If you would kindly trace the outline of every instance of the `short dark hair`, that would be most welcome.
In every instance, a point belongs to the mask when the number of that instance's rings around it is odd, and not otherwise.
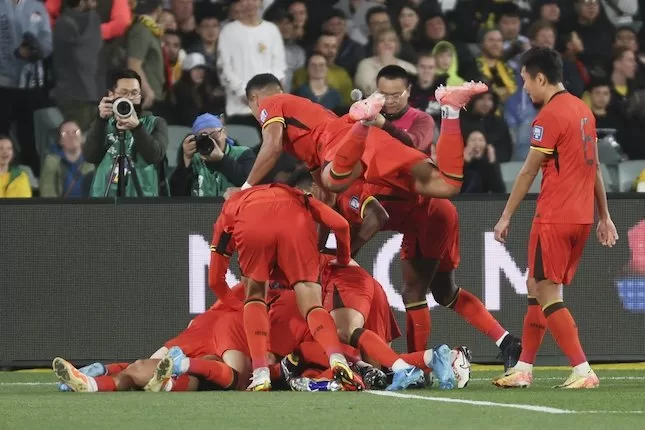
[[[79,6],[82,0],[64,0],[64,6],[68,8],[75,8]]]
[[[373,15],[383,13],[388,14],[389,18],[388,9],[382,6],[374,6],[368,10],[365,16],[365,22],[369,25],[370,20]]]
[[[166,29],[163,33],[164,36],[176,36],[180,38],[181,38],[180,34],[178,31],[170,29]]]
[[[275,23],[279,23],[285,20],[292,22],[294,21],[293,15],[283,8],[279,8],[269,8],[264,15],[263,18],[267,21]]]
[[[390,80],[401,79],[405,81],[406,85],[409,84],[410,77],[407,71],[401,67],[397,65],[389,65],[384,67],[378,72],[376,80],[378,82],[382,78]]]
[[[327,14],[325,17],[324,23],[334,18],[340,18],[344,20],[347,20],[347,15],[341,9],[337,8],[332,8]]]
[[[119,80],[124,79],[136,79],[141,87],[141,78],[139,74],[135,71],[130,69],[125,68],[116,71],[112,74],[109,87],[112,89],[116,88]]]
[[[297,169],[290,175],[287,181],[287,184],[292,187],[301,189],[306,190],[310,190],[313,184],[313,178],[309,170],[305,169]]]
[[[496,14],[495,21],[497,23],[499,23],[502,17],[506,17],[519,18],[521,17],[519,5],[518,7],[515,3],[509,2],[505,2],[500,5],[498,9],[498,13]]]
[[[535,40],[538,34],[542,31],[546,29],[550,29],[557,37],[556,29],[554,25],[550,22],[545,20],[538,20],[533,23],[528,29],[527,34],[530,40]]]
[[[248,82],[245,91],[247,98],[249,98],[252,92],[256,90],[260,90],[272,85],[275,85],[282,89],[282,85],[280,81],[277,77],[272,74],[268,73],[264,73],[253,76]]]
[[[202,22],[206,20],[213,19],[218,21],[219,24],[220,20],[220,19],[217,13],[213,10],[207,9],[204,13],[198,14],[196,18],[196,26],[200,26]]]
[[[567,46],[573,39],[574,31],[570,31],[562,33],[561,33],[557,35],[556,48],[558,51],[563,53],[567,52]]]
[[[305,63],[306,66],[310,66],[309,65],[310,60],[314,57],[319,56],[326,60],[326,58],[321,52],[317,51],[312,51],[308,56]]]
[[[534,47],[522,55],[521,64],[532,78],[536,77],[538,73],[542,73],[550,85],[555,85],[563,82],[563,66],[562,59],[559,53],[553,49],[549,48]]]
[[[328,31],[324,31],[320,33],[316,39],[316,41],[318,41],[323,37],[332,37],[336,38],[336,36],[332,33]]]
[[[625,47],[617,47],[612,50],[612,64],[616,61],[617,61],[621,60],[625,53],[630,52],[632,51],[629,48]]]
[[[606,77],[597,77],[592,79],[590,83],[587,85],[587,89],[590,93],[593,89],[601,87],[607,87],[611,89],[612,85],[612,83],[610,79]]]

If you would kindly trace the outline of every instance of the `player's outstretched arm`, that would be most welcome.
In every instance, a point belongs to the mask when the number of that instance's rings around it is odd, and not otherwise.
[[[543,162],[545,161],[547,154],[532,148],[529,153],[521,170],[514,184],[506,205],[501,217],[494,229],[495,235],[495,239],[500,242],[505,242],[511,218],[528,192],[536,177]]]
[[[242,187],[243,190],[254,185],[258,185],[274,167],[278,160],[283,150],[283,146],[282,142],[284,127],[282,123],[278,122],[273,122],[264,127],[262,133],[262,145],[257,157],[245,184]]]
[[[594,193],[597,209],[598,209],[599,221],[597,228],[597,235],[598,239],[603,246],[613,247],[618,239],[618,236],[616,228],[611,218],[608,208],[608,204],[604,182],[600,168],[600,164],[598,163],[595,182]]]
[[[345,266],[349,264],[351,259],[350,238],[350,228],[348,223],[343,217],[328,206],[314,198],[309,199],[310,207],[310,212],[316,222],[324,224],[335,233],[337,244],[337,262],[341,265]]]
[[[389,219],[389,215],[385,209],[376,198],[370,196],[364,201],[361,213],[363,221],[357,233],[354,237],[351,243],[351,254],[354,255],[385,226]]]
[[[208,272],[209,286],[218,299],[228,306],[235,308],[241,306],[241,302],[230,292],[230,288],[226,282],[225,277],[230,264],[230,258],[234,249],[233,247],[232,234],[224,231],[224,216],[220,215],[215,225],[213,239],[210,249],[211,251],[211,259]]]

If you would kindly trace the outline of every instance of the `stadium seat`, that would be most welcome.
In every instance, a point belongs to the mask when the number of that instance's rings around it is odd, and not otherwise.
[[[62,114],[57,107],[50,107],[36,110],[33,115],[34,119],[34,137],[36,150],[42,161],[47,154],[47,150],[52,143],[56,143],[58,138],[58,128],[64,119]]]
[[[600,168],[606,192],[615,192],[619,191],[618,186],[617,188],[617,183],[612,174],[608,165],[604,164],[600,164]]]
[[[501,163],[500,165],[502,173],[503,180],[505,184],[507,192],[510,193],[516,178],[518,175],[524,163],[525,162],[519,161],[510,161],[512,162]],[[540,169],[529,191],[530,194],[535,194],[539,193],[542,179],[542,173]]]
[[[635,180],[637,179],[641,171],[645,170],[645,160],[629,160],[621,163],[618,167],[619,191],[623,192],[632,190],[634,185]]]
[[[251,126],[245,125],[231,124],[226,126],[228,136],[235,140],[238,145],[253,148],[261,143],[261,137],[257,129]]]
[[[168,164],[170,168],[175,168],[177,165],[178,152],[182,145],[182,143],[186,136],[192,133],[192,129],[190,127],[170,125],[168,128],[168,146],[166,154],[168,160]]]

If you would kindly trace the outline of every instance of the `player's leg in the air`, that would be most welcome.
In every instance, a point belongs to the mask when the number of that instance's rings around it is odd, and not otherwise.
[[[583,388],[596,388],[599,384],[599,379],[589,365],[579,339],[578,328],[561,295],[562,285],[568,285],[573,278],[582,255],[592,225],[568,224],[549,224],[533,223],[529,240],[529,279],[528,283],[529,307],[525,318],[522,342],[525,348],[517,364],[503,375],[494,380],[494,384],[501,387],[526,387],[532,383],[532,373],[534,361],[545,332],[544,325],[549,330],[561,350],[569,360],[573,370],[567,380],[556,388],[576,389]]]

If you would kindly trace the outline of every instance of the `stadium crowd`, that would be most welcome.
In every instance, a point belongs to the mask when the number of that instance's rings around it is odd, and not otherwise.
[[[114,160],[120,138],[131,163],[141,182],[140,191],[128,185],[125,195],[222,196],[229,186],[240,187],[248,175],[260,145],[259,125],[246,103],[245,84],[256,74],[270,72],[281,80],[285,91],[307,98],[339,114],[346,113],[357,88],[366,96],[377,90],[386,96],[383,119],[399,119],[411,106],[429,115],[438,134],[441,122],[439,105],[433,94],[439,85],[458,85],[468,80],[484,80],[491,90],[472,99],[463,118],[465,175],[462,193],[506,193],[527,154],[537,108],[523,90],[518,68],[518,57],[532,46],[556,48],[563,58],[565,88],[590,106],[597,120],[600,157],[609,191],[645,190],[645,160],[645,132],[645,30],[641,30],[643,0],[442,0],[220,0],[215,2],[184,0],[4,0],[0,4],[2,51],[0,58],[0,197],[72,197],[116,195]],[[137,114],[130,120],[111,123],[113,101],[121,96],[131,101]],[[284,153],[268,179],[282,181],[299,166],[296,160]],[[204,151],[198,137],[208,135],[215,144]],[[414,142],[419,150],[432,154],[433,144]]]

